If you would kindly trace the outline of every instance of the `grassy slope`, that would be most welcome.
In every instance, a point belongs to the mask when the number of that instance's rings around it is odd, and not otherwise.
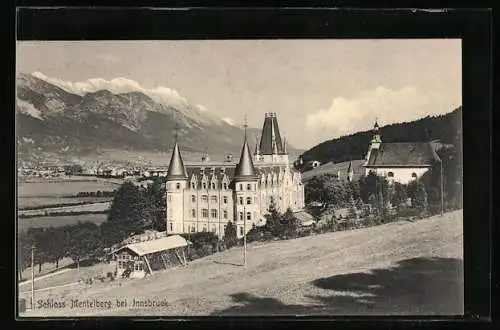
[[[349,161],[346,162],[338,163],[327,163],[322,165],[318,167],[303,173],[303,180],[307,181],[313,177],[328,173],[331,174],[336,175],[339,170],[340,174],[343,178],[346,178],[349,165]],[[362,166],[365,160],[352,160],[352,164],[354,172],[354,181],[358,180],[360,176],[364,175],[364,169]]]
[[[45,315],[187,315],[232,314],[420,314],[461,313],[463,309],[461,302],[463,298],[462,259],[462,211],[446,213],[444,218],[435,217],[414,222],[400,222],[350,231],[324,234],[287,241],[250,244],[248,254],[248,263],[246,267],[237,266],[242,262],[242,248],[236,248],[192,262],[186,267],[157,273],[150,277],[138,280],[116,281],[111,284],[95,284],[86,288],[54,290],[38,294],[38,298],[70,299],[75,298],[104,299],[127,298],[130,305],[133,298],[167,299],[170,306],[161,308],[71,309],[37,311]],[[54,278],[52,285],[65,284]],[[75,273],[75,280],[80,276]]]

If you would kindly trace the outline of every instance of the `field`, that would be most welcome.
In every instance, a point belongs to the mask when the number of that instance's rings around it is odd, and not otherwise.
[[[413,222],[402,221],[373,227],[311,236],[287,241],[249,244],[246,266],[242,266],[242,248],[236,248],[191,262],[187,266],[155,273],[143,279],[124,280],[88,285],[71,285],[83,276],[98,272],[110,265],[101,265],[74,270],[47,278],[42,285],[47,287],[70,285],[36,292],[36,300],[66,302],[66,308],[45,308],[27,312],[24,316],[50,316],[141,315],[167,316],[212,315],[274,315],[278,314],[297,315],[332,315],[463,314],[463,222],[461,210]],[[111,301],[111,308],[70,308],[70,299]],[[167,301],[167,307],[132,307],[133,300]],[[116,299],[126,300],[127,307],[116,307]],[[30,298],[26,291],[21,297]]]
[[[98,202],[89,204],[66,206],[56,207],[48,207],[43,209],[19,211],[18,214],[33,216],[43,216],[44,212],[51,213],[76,212],[101,212],[109,210],[111,202]]]
[[[32,182],[18,182],[18,195],[21,199],[26,198],[64,197],[76,195],[78,192],[87,191],[111,191],[119,188],[119,184],[103,179],[95,179],[79,180],[48,180]],[[26,205],[26,200],[24,202]]]
[[[331,174],[336,175],[340,170],[340,175],[346,178],[348,173],[349,161],[345,162],[333,164],[335,163],[327,163],[320,166],[311,170],[304,172],[302,175],[305,182],[311,179],[312,177],[317,176],[324,174]],[[352,160],[352,164],[354,172],[353,180],[356,181],[363,175],[365,171],[362,165],[364,162],[364,160]]]
[[[26,230],[31,227],[60,227],[60,226],[76,224],[79,222],[87,222],[87,221],[95,223],[99,225],[107,219],[107,214],[85,214],[83,215],[59,216],[48,216],[28,218],[18,218],[18,231],[21,232]]]

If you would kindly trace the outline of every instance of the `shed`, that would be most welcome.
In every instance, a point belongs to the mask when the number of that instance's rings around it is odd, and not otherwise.
[[[117,276],[140,278],[159,270],[181,265],[187,264],[185,248],[192,243],[178,235],[173,235],[135,243],[126,244],[116,249],[111,252],[116,263],[116,268]]]

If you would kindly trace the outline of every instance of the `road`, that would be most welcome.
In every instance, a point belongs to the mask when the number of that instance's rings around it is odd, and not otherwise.
[[[67,302],[65,308],[46,308],[31,312],[26,316],[107,316],[124,315],[134,316],[151,315],[158,316],[282,314],[293,315],[386,315],[459,314],[463,313],[462,211],[455,211],[444,215],[412,222],[403,221],[374,227],[312,236],[286,241],[250,244],[247,256],[247,266],[242,267],[242,248],[237,248],[194,261],[185,267],[156,273],[147,278],[96,284],[80,289],[67,288],[38,295],[37,299],[50,299]],[[110,307],[86,307],[70,308],[71,299],[98,301],[110,301]],[[160,304],[160,307],[133,307],[134,302],[143,301],[147,304]],[[126,301],[126,306],[117,306],[116,300]]]

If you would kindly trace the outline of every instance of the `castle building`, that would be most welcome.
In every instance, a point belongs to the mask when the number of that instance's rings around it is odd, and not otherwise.
[[[266,113],[260,140],[256,145],[253,156],[248,145],[246,130],[238,163],[228,161],[220,162],[210,161],[206,155],[200,164],[185,166],[176,139],[166,178],[166,193],[167,203],[166,221],[168,234],[190,233],[212,231],[221,238],[224,234],[227,224],[231,221],[237,229],[237,236],[241,237],[255,225],[260,226],[265,224],[265,216],[272,200],[280,212],[284,212],[289,208],[296,213],[304,208],[304,188],[301,175],[289,162],[285,139],[280,134],[276,113]]]
[[[424,174],[435,164],[441,161],[434,148],[430,142],[390,143],[382,142],[378,124],[376,120],[374,127],[374,134],[369,147],[363,166],[365,169],[365,176],[374,171],[378,176],[385,176],[389,182],[398,182],[404,184],[408,183],[419,178]]]

